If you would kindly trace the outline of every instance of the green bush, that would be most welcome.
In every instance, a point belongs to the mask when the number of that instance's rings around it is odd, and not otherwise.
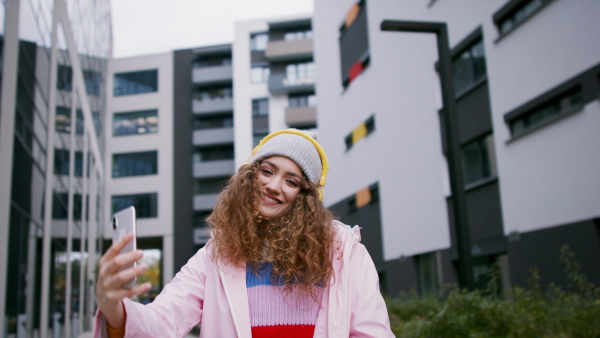
[[[580,272],[580,267],[566,245],[561,251],[561,260],[565,266],[568,285],[566,289],[551,284],[543,291],[538,271],[534,269],[530,269],[530,277],[527,288],[516,287],[506,292],[504,297],[498,297],[498,273],[495,271],[487,290],[469,291],[452,288],[444,299],[431,295],[421,297],[415,292],[401,294],[398,298],[386,298],[392,331],[399,337],[600,337],[600,289],[592,283]]]

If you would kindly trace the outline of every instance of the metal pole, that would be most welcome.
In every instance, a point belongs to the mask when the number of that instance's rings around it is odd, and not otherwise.
[[[437,44],[439,63],[439,71],[443,104],[444,127],[452,200],[452,206],[456,237],[459,262],[459,285],[470,290],[474,289],[473,269],[470,248],[470,235],[464,186],[463,166],[461,157],[457,113],[454,92],[453,75],[447,28],[446,23],[436,22],[403,21],[393,20],[383,20],[380,27],[382,31],[391,31],[425,33],[435,33],[437,38]]]

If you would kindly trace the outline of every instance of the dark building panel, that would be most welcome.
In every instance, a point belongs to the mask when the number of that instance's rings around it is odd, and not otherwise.
[[[502,211],[500,205],[500,197],[498,181],[494,181],[489,183],[481,185],[466,192],[466,198],[471,239],[473,242],[495,237],[503,237],[503,230]]]
[[[597,258],[600,254],[600,219],[594,219],[532,232],[511,235],[511,240],[508,244],[508,255],[511,278],[513,286],[527,286],[527,281],[530,276],[529,268],[535,267],[539,272],[543,286],[552,283],[565,287],[568,285],[565,272],[565,265],[560,261],[561,247],[566,244],[574,254],[576,260],[581,268],[580,272],[588,277],[590,281],[596,285],[600,285],[600,271]]]
[[[267,64],[270,62],[269,61],[265,56],[265,52],[263,51],[251,51],[251,65],[260,65]]]
[[[408,258],[397,259],[386,262],[386,279],[385,283],[386,289],[381,291],[392,297],[398,296],[400,292],[404,291],[404,292],[412,290],[418,290],[417,266],[414,257],[406,257]]]
[[[192,83],[192,63],[195,57],[192,50],[179,50],[174,52],[173,66],[174,70],[174,105],[173,109],[174,117],[173,163],[174,201],[174,237],[174,272],[178,272],[195,252],[193,241],[193,188],[192,155],[193,151],[192,134],[192,124],[193,116],[191,107],[193,90]]]
[[[456,101],[459,126],[459,139],[461,144],[468,142],[489,132],[492,130],[491,113],[489,102],[489,94],[487,80],[469,92],[468,94],[461,97]]]
[[[379,272],[383,272],[384,267],[382,237],[381,226],[380,204],[378,199],[368,204],[358,208],[352,206],[354,198],[354,196],[345,199],[328,208],[338,217],[340,221],[350,226],[359,225],[361,228],[361,243],[364,244],[372,258]]]

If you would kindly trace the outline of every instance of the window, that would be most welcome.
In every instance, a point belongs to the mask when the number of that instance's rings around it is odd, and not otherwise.
[[[267,66],[258,66],[256,67],[252,67],[251,70],[251,82],[254,83],[260,83],[268,81],[268,80],[270,73],[270,68]]]
[[[70,157],[70,151],[63,149],[54,149],[54,175],[69,175]],[[78,177],[82,177],[83,169],[83,153],[80,151],[76,151],[75,155],[74,176]]]
[[[68,220],[68,193],[57,193],[53,193],[52,212],[52,219],[57,220]],[[73,212],[72,216],[75,221],[81,220],[82,212],[81,204],[82,204],[82,194],[73,194]],[[89,208],[86,209],[89,210]]]
[[[583,99],[581,87],[579,86],[553,99],[510,121],[510,130],[513,137],[520,135],[539,126],[545,125],[548,122],[553,121],[558,117],[565,115],[583,105]]]
[[[193,224],[194,228],[208,228],[208,223],[207,225],[206,219],[211,213],[213,211],[195,211],[193,215]]]
[[[215,161],[224,160],[232,160],[234,157],[234,151],[233,146],[219,146],[221,147],[202,148],[198,148],[194,150],[192,158],[194,163]]]
[[[438,271],[438,253],[429,253],[415,256],[418,272],[419,291],[422,296],[429,294],[435,295],[439,294],[440,288],[440,277]]]
[[[150,70],[122,73],[118,73],[114,75],[114,96],[128,95],[155,92],[158,90],[158,69],[154,69]]]
[[[233,95],[232,87],[230,86],[220,86],[208,87],[196,88],[194,95],[194,99],[199,100],[209,100],[227,98],[231,98]]]
[[[259,34],[255,34],[251,35],[250,41],[250,45],[251,51],[263,51],[265,50],[269,40],[268,35],[267,33],[257,33]]]
[[[196,130],[217,129],[224,128],[233,128],[233,116],[222,116],[204,117],[200,117],[196,116],[193,120],[193,129]]]
[[[142,194],[122,195],[112,196],[112,213],[114,213],[133,205],[136,209],[136,218],[153,218],[158,216],[158,193],[144,193]]]
[[[370,57],[368,36],[367,13],[367,8],[365,0],[361,0],[351,6],[347,13],[339,30],[340,59],[342,82],[343,87],[345,88],[360,75],[369,64]]]
[[[486,71],[485,54],[483,40],[480,39],[468,47],[456,57],[453,60],[454,82],[455,88],[455,92],[457,96],[469,89],[475,83],[486,76]]]
[[[141,111],[121,113],[115,113],[113,117],[113,136],[136,135],[154,133],[158,133],[158,123],[157,110],[144,110],[146,111]]]
[[[99,72],[88,70],[84,70],[83,73],[86,90],[87,94],[97,96],[100,94],[100,89],[102,81],[102,76]],[[73,87],[72,79],[73,77],[73,72],[71,66],[62,65],[58,65],[57,76],[57,89],[62,90],[68,91],[72,91]]]
[[[548,3],[549,3],[553,0],[514,0],[509,2],[494,15],[494,21],[501,36],[505,35],[518,26],[527,19],[535,14],[539,10]]]
[[[117,177],[140,176],[157,174],[157,151],[148,151],[146,152],[125,153],[117,154],[113,154],[112,165],[112,177],[116,178]]]
[[[268,116],[269,114],[269,104],[268,99],[264,98],[266,99],[256,99],[252,100],[252,115],[255,116]]]
[[[71,108],[65,107],[56,107],[56,116],[55,127],[57,132],[69,133],[71,129]],[[77,110],[76,113],[77,118],[76,125],[76,133],[82,136],[84,128],[83,113],[81,110]]]
[[[311,29],[308,29],[304,30],[299,30],[286,32],[284,35],[284,40],[287,41],[301,40],[305,39],[309,39],[313,37],[313,33]]]
[[[300,79],[312,78],[316,77],[316,68],[314,62],[310,61],[311,62],[305,62],[293,64],[288,64],[286,67],[286,78],[287,84],[294,84],[300,82]]]
[[[293,94],[289,95],[288,99],[288,103],[290,108],[297,107],[315,107],[316,105],[316,95],[313,93],[305,93],[303,94]]]
[[[346,136],[345,140],[346,146],[346,151],[352,148],[354,144],[355,144],[360,140],[371,133],[375,130],[375,118],[372,114],[365,122],[361,124],[353,130],[350,134]]]
[[[217,194],[221,192],[226,185],[229,177],[216,177],[218,178],[198,179],[194,180],[194,194],[196,195]]]
[[[467,185],[478,182],[482,180],[496,176],[495,158],[494,149],[493,135],[490,134],[486,136],[466,144],[462,148],[462,155],[464,170],[465,185]]]
[[[232,65],[232,60],[231,55],[221,55],[219,56],[202,56],[197,58],[193,63],[193,67],[198,68],[215,67],[219,66]]]

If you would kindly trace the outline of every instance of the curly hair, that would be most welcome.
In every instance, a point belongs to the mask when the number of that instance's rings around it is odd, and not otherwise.
[[[213,212],[207,219],[212,236],[214,257],[226,263],[241,267],[248,263],[256,274],[260,263],[265,261],[273,264],[273,277],[282,282],[289,294],[296,287],[301,294],[308,293],[317,303],[321,287],[331,279],[333,272],[330,254],[334,238],[334,231],[331,225],[334,216],[320,201],[316,185],[303,177],[300,191],[292,207],[281,217],[265,219],[258,212],[257,190],[254,181],[261,161],[242,165],[236,174],[231,177],[227,185],[219,195]]]

